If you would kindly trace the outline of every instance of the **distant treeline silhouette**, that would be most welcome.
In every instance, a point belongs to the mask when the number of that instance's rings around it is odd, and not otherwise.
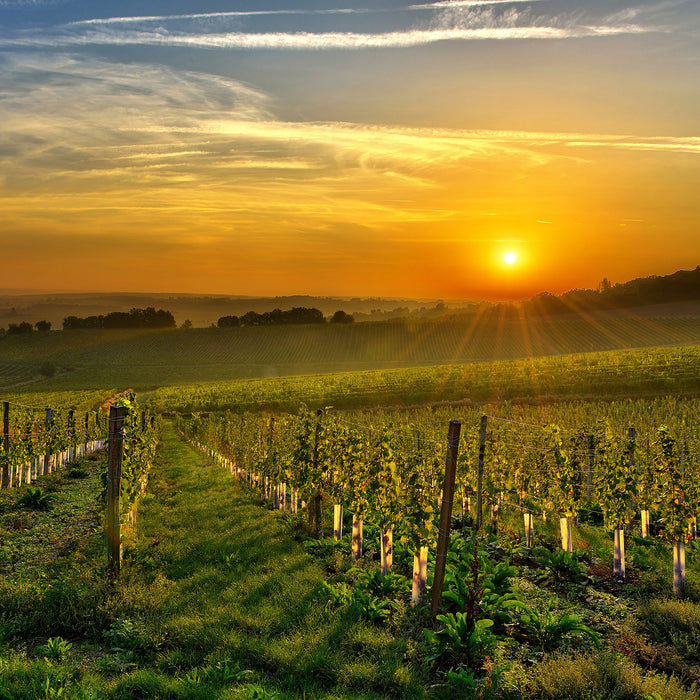
[[[323,313],[317,308],[295,307],[285,312],[278,308],[269,312],[259,313],[251,311],[239,317],[234,315],[224,316],[218,319],[217,326],[221,328],[244,326],[263,326],[297,324],[311,324],[326,323]],[[354,320],[352,316],[342,311],[337,311],[330,320],[333,323],[350,323]]]
[[[603,279],[596,290],[582,289],[575,289],[558,296],[544,292],[521,304],[526,312],[537,314],[551,314],[636,307],[672,302],[700,300],[700,265],[693,270],[687,271],[682,270],[667,276],[653,276],[635,279],[625,283],[612,284],[608,279]]]
[[[144,309],[133,308],[128,312],[112,312],[105,315],[81,317],[70,316],[63,319],[63,330],[102,328],[106,329],[129,328],[175,328],[175,320],[171,312],[161,309],[157,310],[153,307],[148,307]]]

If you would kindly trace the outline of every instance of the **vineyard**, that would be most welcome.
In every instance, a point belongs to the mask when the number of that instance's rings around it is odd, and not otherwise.
[[[683,560],[686,540],[695,540],[697,514],[700,509],[700,440],[698,436],[699,400],[666,399],[528,408],[505,406],[492,407],[492,415],[479,417],[478,409],[462,409],[463,434],[458,448],[456,493],[462,516],[474,516],[480,525],[483,507],[490,511],[492,531],[497,532],[499,512],[509,507],[525,515],[524,541],[533,542],[532,515],[562,523],[562,548],[572,552],[571,521],[579,514],[599,520],[619,535],[635,520],[640,538],[654,535],[676,546],[676,556]],[[435,519],[443,485],[442,464],[446,450],[446,427],[454,409],[422,410],[394,413],[382,411],[334,414],[264,417],[252,415],[199,416],[179,420],[178,425],[187,438],[204,447],[257,485],[264,484],[265,495],[284,506],[287,483],[291,488],[291,511],[297,513],[299,498],[314,506],[308,506],[316,537],[321,537],[320,503],[325,497],[340,514],[345,506],[353,515],[353,544],[361,553],[362,520],[367,519],[388,534],[382,541],[383,573],[388,572],[393,531],[412,546],[418,560],[422,548],[435,549],[437,523]],[[615,573],[624,577],[624,534],[616,547]],[[679,571],[675,586],[680,595],[685,575]],[[425,571],[425,566],[416,560],[416,570]],[[416,584],[424,590],[425,578]]]
[[[407,698],[424,697],[696,699],[700,688],[700,563],[696,538],[700,493],[700,350],[691,345],[412,368],[160,387],[143,396],[144,412],[132,392],[87,391],[4,394],[0,493],[0,649],[0,696],[11,698]]]
[[[222,411],[230,407],[237,411],[281,410],[294,411],[303,403],[340,409],[392,405],[401,406],[450,402],[518,401],[543,402],[555,399],[676,394],[693,394],[700,391],[700,346],[681,347],[582,354],[531,359],[407,369],[254,380],[160,388],[149,395],[148,405],[154,412]]]
[[[676,346],[700,342],[700,321],[697,317],[649,318],[600,314],[588,318],[574,317],[468,320],[447,317],[434,321],[343,324],[318,324],[283,327],[210,328],[171,330],[78,330],[0,337],[3,362],[0,366],[0,387],[32,392],[39,385],[42,391],[80,388],[87,389],[131,386],[138,390],[192,383],[286,376],[473,363],[658,346]],[[45,362],[55,369],[54,376],[41,375],[40,368]]]

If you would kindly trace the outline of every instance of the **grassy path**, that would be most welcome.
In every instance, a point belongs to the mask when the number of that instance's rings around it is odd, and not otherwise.
[[[125,616],[112,628],[121,631],[119,624],[131,632],[128,644],[153,663],[149,669],[135,674],[131,683],[162,685],[177,697],[173,683],[189,685],[189,697],[223,697],[268,697],[264,693],[280,693],[269,697],[417,697],[422,695],[421,682],[404,662],[405,644],[382,630],[328,608],[325,597],[317,595],[325,574],[292,535],[285,521],[261,506],[260,500],[202,454],[182,441],[171,424],[165,423],[161,459],[154,470],[140,515],[138,536],[125,563],[123,601]]]

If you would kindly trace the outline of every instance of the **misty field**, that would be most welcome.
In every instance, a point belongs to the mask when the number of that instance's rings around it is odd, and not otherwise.
[[[0,338],[0,389],[42,391],[123,387],[146,390],[161,386],[240,379],[470,363],[631,348],[684,345],[700,342],[700,317],[661,318],[641,318],[604,315],[598,318],[569,318],[531,319],[526,322],[489,320],[477,323],[446,318],[430,322],[359,323],[346,326],[337,325],[192,329],[160,331],[136,330],[83,330],[37,333]],[[56,373],[50,379],[41,373],[41,365],[48,363]]]

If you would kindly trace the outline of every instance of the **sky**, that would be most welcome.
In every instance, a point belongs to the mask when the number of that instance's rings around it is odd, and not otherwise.
[[[0,0],[0,288],[172,292],[207,294],[375,296],[452,299],[513,299],[596,286],[605,277],[614,282],[697,267],[700,261],[700,8],[699,0],[444,0],[412,3],[408,0],[260,0],[222,1]]]

